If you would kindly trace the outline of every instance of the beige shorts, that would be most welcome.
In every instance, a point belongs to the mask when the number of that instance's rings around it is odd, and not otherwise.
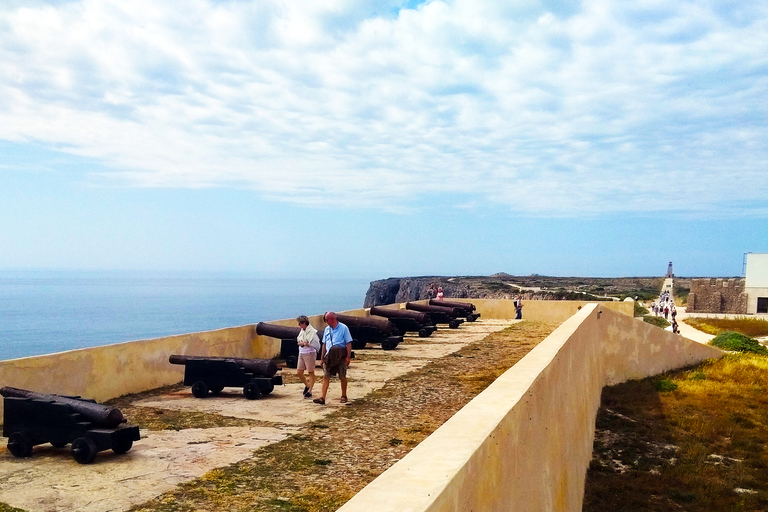
[[[311,353],[304,354],[300,353],[298,359],[297,370],[305,370],[309,373],[314,373],[317,358],[316,351]]]

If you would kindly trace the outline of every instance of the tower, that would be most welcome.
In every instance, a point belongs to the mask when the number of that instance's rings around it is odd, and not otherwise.
[[[674,277],[673,270],[673,266],[671,260],[668,265],[668,269],[665,277],[668,278],[672,278]]]

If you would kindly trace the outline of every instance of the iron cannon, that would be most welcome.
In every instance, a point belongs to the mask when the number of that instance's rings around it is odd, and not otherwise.
[[[441,306],[434,306],[411,302],[406,302],[406,309],[410,310],[423,312],[429,314],[430,318],[437,324],[448,324],[450,328],[458,328],[464,321],[464,319],[460,318],[461,312],[459,308],[453,308]]]
[[[242,387],[244,396],[249,400],[258,399],[262,395],[268,395],[273,391],[275,385],[282,385],[282,375],[276,375],[277,366],[274,360],[199,356],[171,355],[168,360],[172,364],[183,364],[185,368],[183,384],[191,386],[191,393],[199,399],[208,396],[209,391],[213,394],[218,394],[226,387]]]
[[[84,464],[93,462],[98,452],[110,449],[117,454],[123,454],[130,450],[134,442],[140,439],[139,426],[124,424],[127,420],[118,409],[99,404],[94,401],[75,396],[66,396],[42,393],[9,387],[0,388],[0,393],[4,398],[3,436],[8,437],[8,451],[16,457],[30,457],[34,446],[49,443],[59,449],[71,443],[71,454],[78,463]]]
[[[361,349],[365,347],[367,343],[380,343],[383,350],[394,350],[404,338],[392,322],[385,318],[377,317],[358,317],[341,314],[335,314],[338,321],[345,324],[349,329],[353,339],[352,346],[353,349]]]
[[[476,311],[476,307],[473,303],[464,302],[430,299],[428,305],[449,307],[458,309],[460,312],[459,316],[464,317],[470,322],[473,322],[481,316],[480,313],[473,313]]]
[[[393,309],[374,306],[370,308],[370,315],[388,318],[396,327],[401,334],[408,332],[417,332],[420,337],[426,337],[431,335],[437,328],[431,318],[427,313],[402,309]]]
[[[290,368],[297,368],[299,350],[297,343],[297,338],[301,329],[298,327],[285,326],[260,322],[256,326],[256,334],[276,338],[281,340],[280,358],[286,360],[286,365]],[[322,339],[322,330],[318,330],[318,337]],[[318,359],[320,355],[318,352]]]

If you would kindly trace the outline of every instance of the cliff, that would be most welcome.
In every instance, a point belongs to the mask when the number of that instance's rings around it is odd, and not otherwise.
[[[463,276],[459,277],[433,276],[390,278],[371,282],[364,301],[364,307],[426,299],[430,282],[443,289],[446,299],[455,298],[478,298],[511,299],[521,294],[524,300],[622,300],[626,297],[638,297],[642,300],[649,300],[658,297],[663,279],[656,277],[630,277],[608,278],[570,277],[558,277],[534,275],[526,276],[514,276],[503,272],[489,276]],[[675,278],[676,295],[687,294],[691,278]]]
[[[451,298],[510,298],[517,295],[517,288],[498,281],[484,281],[485,278],[444,277],[432,276],[427,277],[391,278],[371,282],[364,301],[364,308],[373,306],[427,299],[427,291],[430,284],[434,283],[436,287],[442,287],[446,299]]]

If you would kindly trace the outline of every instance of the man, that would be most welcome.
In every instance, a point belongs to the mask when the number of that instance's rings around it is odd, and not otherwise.
[[[341,403],[347,403],[347,379],[346,372],[351,360],[352,345],[352,337],[348,328],[345,324],[338,322],[334,312],[329,312],[324,315],[324,320],[328,325],[323,333],[322,356],[324,374],[323,379],[321,397],[313,400],[313,402],[324,405],[329,385],[331,375],[339,374],[341,386]]]

